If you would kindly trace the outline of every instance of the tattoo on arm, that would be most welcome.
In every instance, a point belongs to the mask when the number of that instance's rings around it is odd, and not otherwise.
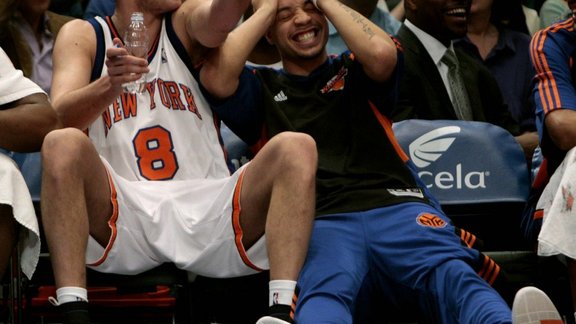
[[[347,6],[339,2],[338,1],[338,5],[340,5],[345,11],[349,13],[355,23],[361,25],[363,32],[367,35],[369,40],[376,35],[375,34],[375,33],[367,22],[365,17],[353,10]]]

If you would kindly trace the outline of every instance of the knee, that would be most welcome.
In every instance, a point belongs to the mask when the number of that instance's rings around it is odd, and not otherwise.
[[[318,155],[315,141],[312,137],[304,133],[290,132],[284,132],[275,136],[271,141],[274,147],[274,154],[277,161],[281,164],[281,168],[285,170],[297,170],[301,173],[310,176],[315,177],[318,160]]]
[[[66,166],[76,165],[80,165],[82,157],[85,156],[86,150],[91,144],[90,139],[80,130],[72,128],[66,128],[53,131],[47,134],[42,145],[41,152],[43,167],[45,170],[56,169],[65,170]]]

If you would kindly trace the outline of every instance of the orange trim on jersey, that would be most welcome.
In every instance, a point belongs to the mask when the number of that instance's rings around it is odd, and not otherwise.
[[[122,39],[119,34],[111,18],[111,16],[106,16],[105,19],[108,26],[111,32],[113,38],[117,38]]]
[[[540,210],[536,210],[533,214],[533,219],[535,220],[542,219],[544,216],[544,210],[542,209],[538,209]]]
[[[108,26],[111,32],[113,38],[117,38],[121,39],[124,44],[124,39],[120,35],[113,22],[110,16],[106,16],[105,19]],[[147,57],[149,57],[154,54],[158,46],[160,37],[160,33],[159,33],[151,44],[149,48],[147,53]]]
[[[87,264],[90,266],[97,266],[103,263],[106,259],[108,255],[114,244],[115,240],[117,236],[117,230],[116,223],[118,218],[118,214],[119,210],[118,209],[117,192],[114,184],[108,170],[106,170],[108,177],[111,193],[110,201],[113,207],[113,211],[111,216],[108,221],[108,225],[111,230],[111,234],[107,245],[101,258],[92,264]]]
[[[555,80],[550,80],[550,76],[545,71],[545,66],[548,66],[546,59],[543,55],[538,55],[542,50],[544,42],[547,37],[546,33],[547,29],[537,34],[531,47],[533,62],[533,64],[536,70],[536,78],[541,80],[538,83],[538,91],[541,95],[540,96],[541,105],[546,113],[548,111],[549,107],[553,105],[551,96],[550,91],[550,87],[549,83]]]
[[[460,234],[461,238],[469,248],[472,248],[474,244],[476,241],[476,236],[469,232],[464,230],[460,229]]]
[[[391,35],[388,36],[392,39],[392,40],[394,43],[397,50],[401,52],[404,52],[404,49],[400,41],[395,37]]]
[[[388,138],[395,149],[396,152],[405,163],[410,159],[408,157],[401,147],[397,141],[392,129],[392,124],[388,118],[382,115],[376,106],[369,100],[369,104],[374,114],[379,122],[383,128]]]
[[[532,58],[532,62],[536,70],[536,78],[541,81],[538,84],[538,91],[541,96],[540,100],[545,114],[557,108],[562,106],[560,94],[559,94],[556,80],[550,72],[550,68],[545,55],[542,55],[542,50],[549,33],[554,33],[559,30],[572,28],[573,22],[570,20],[547,28],[539,32],[534,37],[530,49]]]
[[[238,171],[242,173],[240,174],[235,187],[232,204],[233,204],[232,218],[232,222],[233,230],[235,234],[235,243],[239,254],[243,262],[249,267],[255,270],[260,271],[264,271],[262,269],[252,263],[249,258],[243,245],[242,241],[243,233],[240,222],[241,205],[240,204],[240,197],[242,186],[243,178],[245,174],[245,169]]]
[[[260,138],[256,143],[249,147],[250,151],[255,155],[261,150],[268,141],[269,140],[268,135],[267,128],[262,126]]]
[[[548,171],[548,162],[547,158],[544,158],[540,166],[532,185],[533,188],[542,188],[548,183],[550,176],[549,178]]]
[[[293,293],[292,302],[290,306],[290,311],[289,315],[292,320],[294,320],[295,316],[295,312],[296,306],[298,300],[298,296],[295,291],[294,295]]]
[[[484,254],[484,259],[482,269],[478,272],[479,276],[480,276],[491,285],[493,285],[493,284],[497,278],[501,270],[499,265],[495,263],[496,262],[489,257],[485,255]]]

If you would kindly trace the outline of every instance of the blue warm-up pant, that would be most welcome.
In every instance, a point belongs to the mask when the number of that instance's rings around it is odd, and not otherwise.
[[[368,211],[320,216],[315,221],[308,256],[298,281],[298,291],[295,318],[297,324],[352,323],[358,295],[364,284],[376,284],[389,301],[399,303],[406,296],[417,296],[416,304],[420,312],[432,322],[445,323],[511,323],[511,310],[500,295],[471,266],[477,265],[483,257],[477,250],[465,245],[446,216],[435,208],[423,203],[403,203]],[[498,274],[486,271],[483,276],[494,279]],[[396,289],[388,290],[393,285]]]

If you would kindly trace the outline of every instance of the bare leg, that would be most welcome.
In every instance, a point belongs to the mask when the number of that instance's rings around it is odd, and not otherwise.
[[[13,216],[12,212],[12,208],[8,205],[0,204],[0,281],[4,275],[8,265],[10,258],[14,250],[16,244],[17,238],[17,224]]]
[[[241,198],[241,224],[244,233],[243,242],[248,249],[265,231],[266,235],[270,266],[270,274],[271,280],[279,279],[296,280],[306,257],[315,211],[315,177],[317,165],[317,153],[314,140],[307,135],[298,133],[282,133],[270,140],[252,161],[245,174]]]
[[[57,288],[70,286],[77,287],[86,287],[85,253],[89,232],[101,244],[105,245],[110,234],[107,222],[112,212],[112,207],[110,201],[110,190],[106,170],[95,149],[87,136],[79,130],[70,128],[52,132],[47,135],[42,148],[43,170],[41,199],[42,219],[49,250]]]

